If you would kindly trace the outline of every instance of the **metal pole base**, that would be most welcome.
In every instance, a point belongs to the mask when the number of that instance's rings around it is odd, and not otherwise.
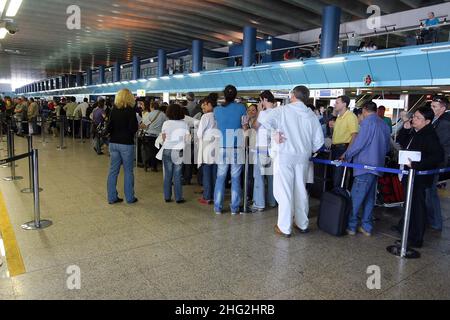
[[[403,258],[410,259],[417,259],[421,257],[421,254],[417,251],[413,249],[409,248],[406,251],[405,257]],[[401,257],[401,246],[395,245],[394,245],[386,247],[387,251],[393,255]]]
[[[53,224],[52,221],[48,220],[41,220],[39,226],[36,226],[35,221],[31,221],[26,223],[21,226],[23,230],[37,230],[44,229],[52,225]]]
[[[241,207],[240,210],[240,214],[251,214],[252,212],[249,205],[248,207],[247,205],[247,208]]]
[[[29,188],[24,188],[26,189],[22,189],[21,192],[24,193],[33,193],[34,191],[33,189]],[[44,190],[41,188],[39,188],[39,192],[41,192]]]
[[[10,176],[12,177],[7,177],[3,178],[3,180],[8,181],[14,181],[21,180],[24,178],[20,176]]]

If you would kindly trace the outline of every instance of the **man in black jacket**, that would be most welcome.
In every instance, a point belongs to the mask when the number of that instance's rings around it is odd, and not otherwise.
[[[407,166],[418,171],[431,170],[437,169],[442,163],[444,159],[444,152],[432,124],[434,117],[433,110],[429,107],[422,107],[417,110],[413,116],[412,125],[413,129],[408,138],[408,143],[405,147],[406,150],[413,151],[417,151],[421,152],[421,162],[412,162]],[[434,178],[432,175],[416,175],[414,185],[411,210],[408,243],[409,246],[418,248],[422,247],[427,220],[426,194],[425,190],[433,185]],[[400,231],[403,229],[403,218],[398,227]]]
[[[449,167],[450,165],[449,157],[450,153],[450,113],[446,113],[449,102],[447,98],[440,96],[435,96],[431,105],[435,116],[432,124],[439,139],[440,144],[444,150],[445,157],[443,162],[441,165],[442,168]],[[435,175],[433,183],[431,187],[426,189],[427,219],[429,224],[433,230],[442,231],[442,218],[440,200],[437,191],[437,185],[439,181],[439,175]]]

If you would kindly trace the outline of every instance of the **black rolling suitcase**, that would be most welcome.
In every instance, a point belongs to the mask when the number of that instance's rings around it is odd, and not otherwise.
[[[346,231],[350,214],[352,209],[352,202],[350,194],[344,187],[345,179],[347,171],[345,167],[343,179],[340,189],[339,187],[327,192],[323,193],[320,200],[320,204],[318,220],[318,226],[322,231],[335,236],[342,236],[346,234]]]

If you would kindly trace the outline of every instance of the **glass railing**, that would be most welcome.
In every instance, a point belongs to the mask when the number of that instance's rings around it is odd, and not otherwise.
[[[339,53],[365,52],[383,49],[387,49],[426,44],[430,44],[450,41],[450,24],[446,23],[443,23],[439,25],[431,27],[424,27],[420,26],[411,28],[397,29],[393,26],[386,27],[383,32],[375,32],[370,34],[355,36],[349,34],[347,38],[341,39],[340,44]]]

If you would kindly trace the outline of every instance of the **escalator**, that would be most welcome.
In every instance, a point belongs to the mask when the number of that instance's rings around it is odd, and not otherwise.
[[[379,94],[369,94],[365,93],[367,94],[362,94],[356,97],[355,107],[357,108],[361,108],[363,107],[365,103],[370,101],[375,100],[381,97],[381,95]]]

